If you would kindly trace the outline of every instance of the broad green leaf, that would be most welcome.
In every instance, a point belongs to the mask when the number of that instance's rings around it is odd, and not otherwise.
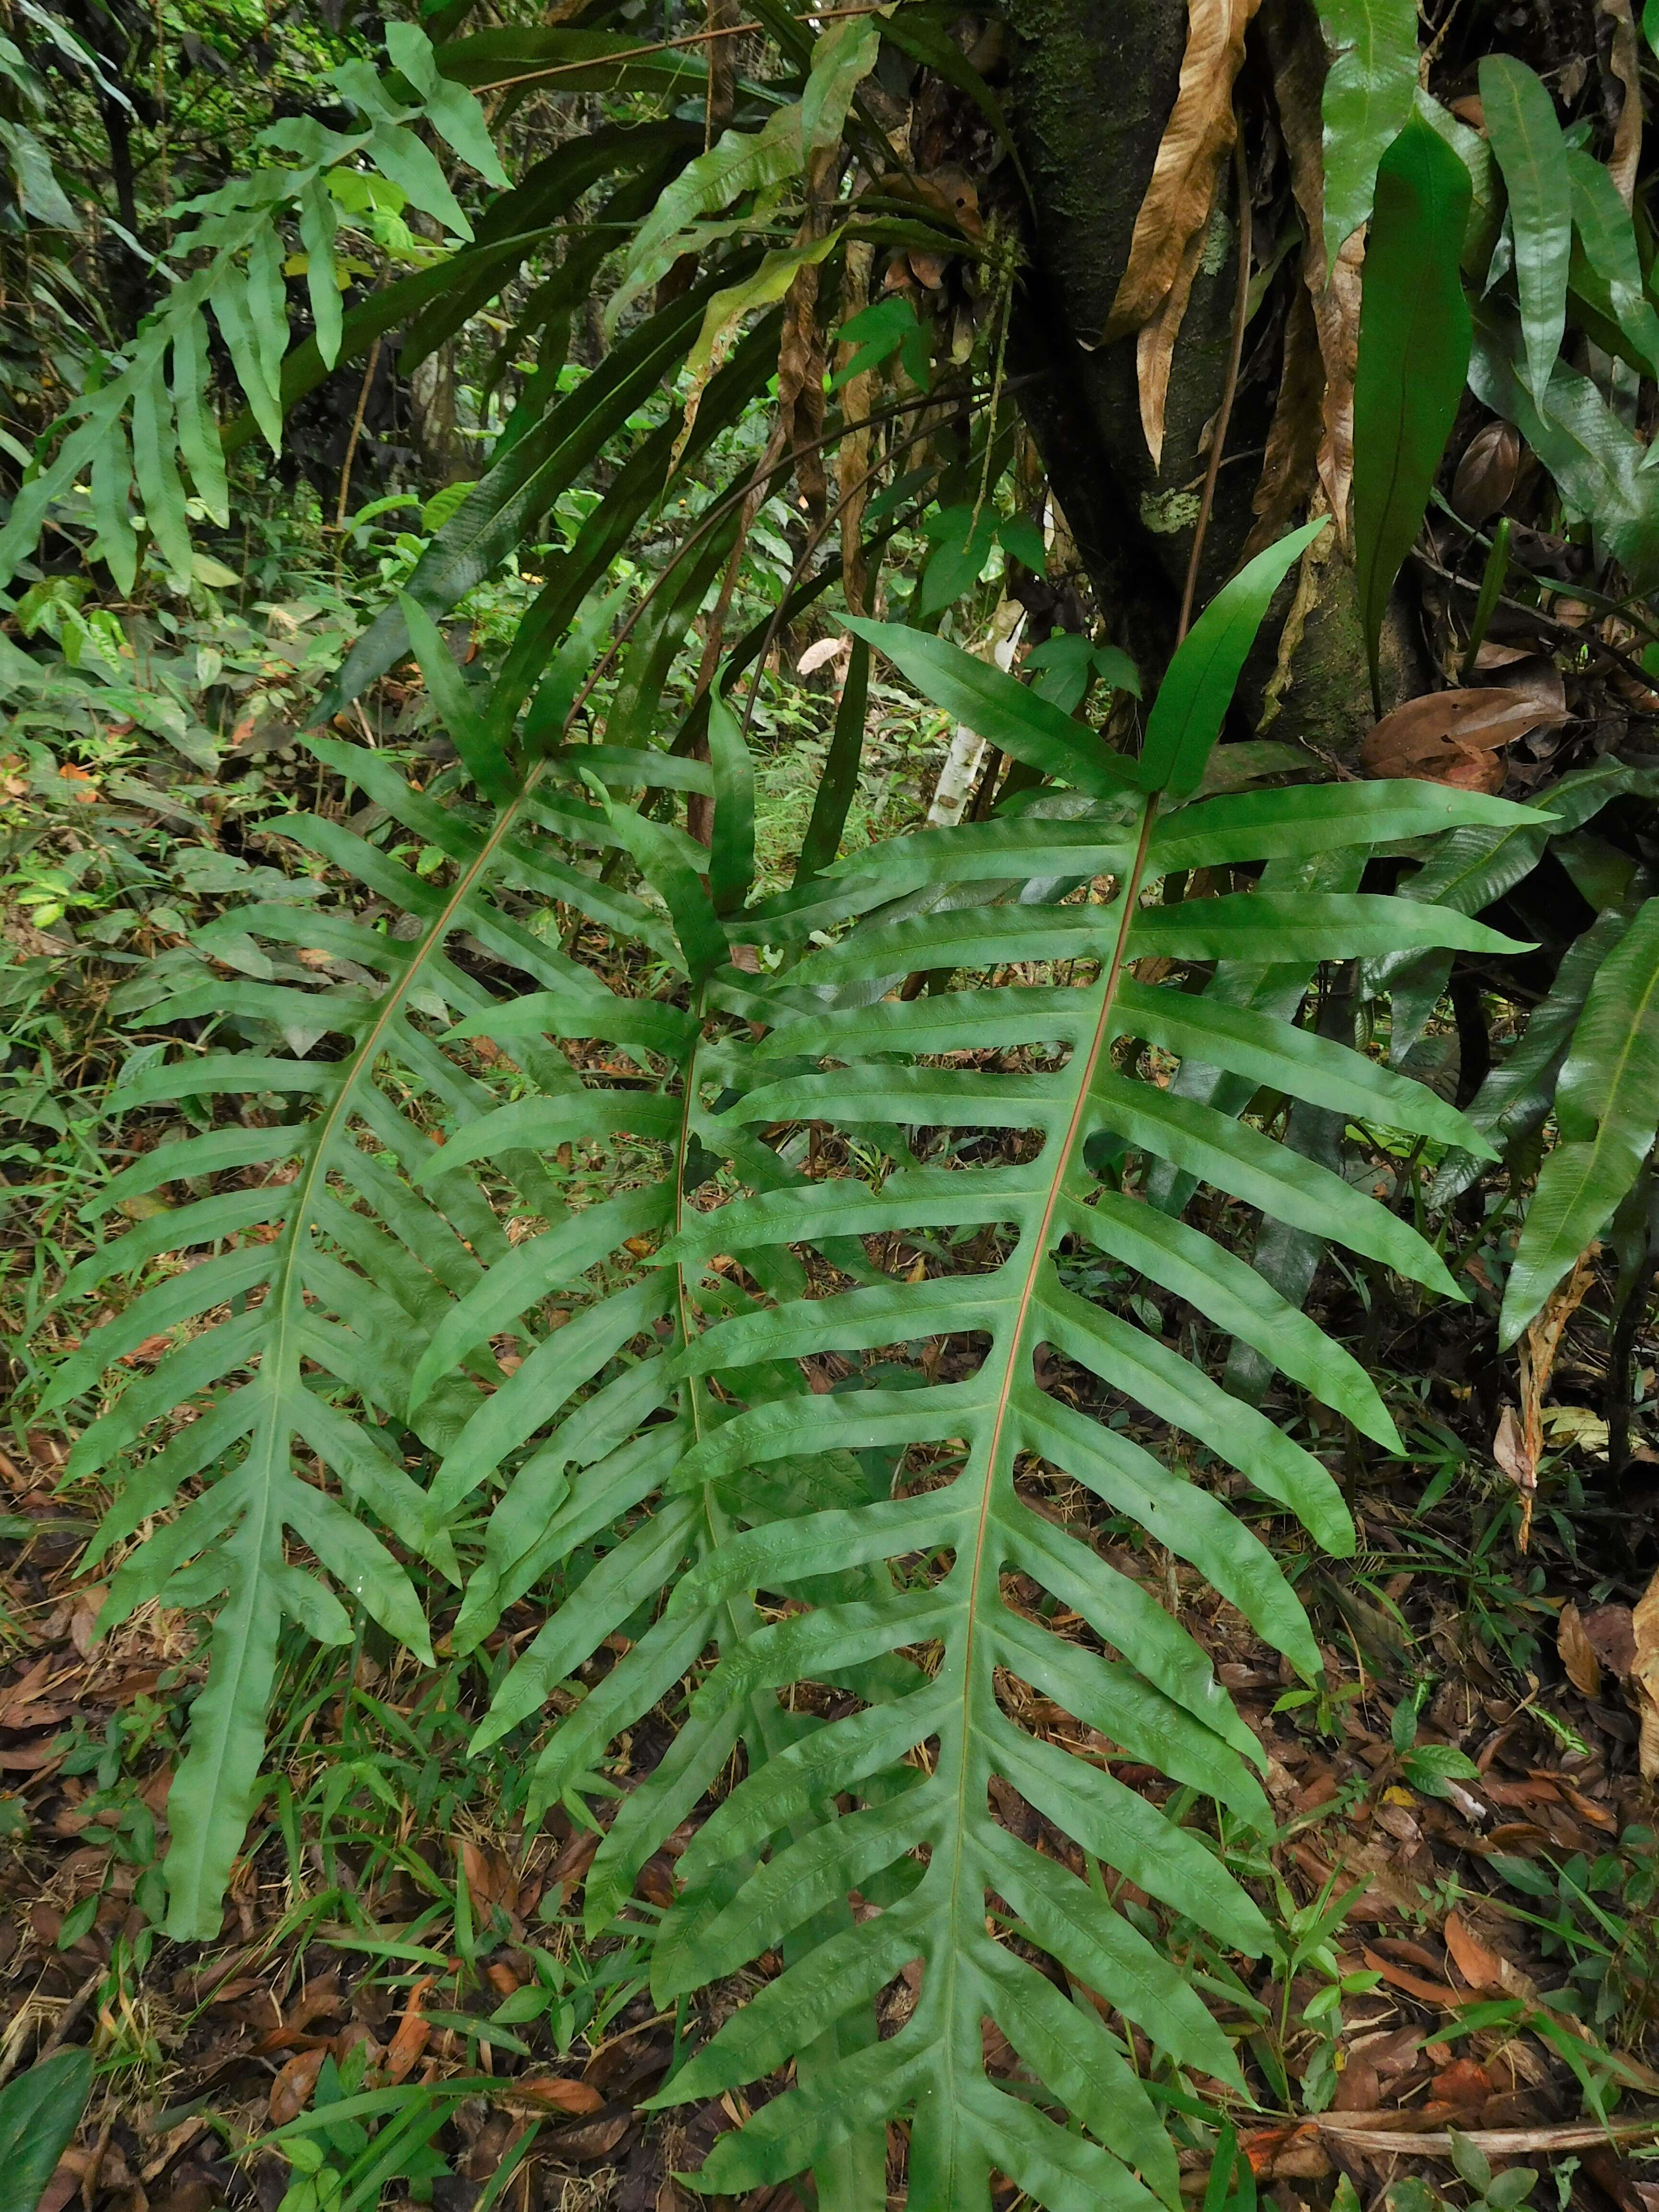
[[[833,733],[796,866],[794,883],[799,886],[834,863],[857,788],[867,707],[870,657],[869,642],[860,637],[854,641],[837,708]]]
[[[447,733],[483,795],[499,804],[511,801],[516,782],[481,712],[473,702],[447,643],[424,607],[410,593],[404,592],[399,601],[412,647],[428,689]]]
[[[803,157],[835,143],[842,133],[856,88],[876,65],[881,30],[878,21],[865,16],[837,21],[820,34],[813,47],[811,69],[801,98],[799,125]]]
[[[3,2160],[7,2203],[19,2212],[33,2212],[62,2155],[73,2139],[92,2087],[94,2057],[88,2049],[71,2045],[16,2075],[0,2092],[0,2160]]]
[[[758,134],[727,130],[710,149],[691,161],[658,198],[655,206],[629,243],[617,291],[606,304],[607,329],[613,331],[623,305],[664,271],[676,256],[675,235],[703,215],[726,207],[744,192],[779,184],[797,173],[802,164],[802,109],[796,106],[775,109]]]
[[[1468,175],[1458,158],[1420,118],[1413,116],[1384,155],[1377,173],[1376,205],[1367,239],[1354,395],[1354,524],[1356,582],[1375,695],[1378,683],[1377,648],[1393,583],[1419,530],[1464,388],[1469,362],[1471,325],[1457,257],[1471,198]]]
[[[1174,656],[1159,687],[1148,721],[1137,781],[1146,788],[1182,799],[1197,788],[1245,661],[1273,593],[1291,565],[1326,526],[1322,519],[1306,525],[1255,556],[1218,592]]]
[[[1516,285],[1520,299],[1528,387],[1539,410],[1548,414],[1550,381],[1564,337],[1573,216],[1573,195],[1566,149],[1550,93],[1528,65],[1511,55],[1488,53],[1480,62],[1479,83],[1486,132],[1508,191]]]
[[[477,101],[439,67],[429,39],[414,24],[390,21],[385,30],[386,50],[393,64],[420,95],[426,115],[453,150],[490,184],[504,190],[510,183],[490,136],[485,115]]]
[[[753,763],[738,720],[716,687],[709,695],[708,735],[713,775],[714,807],[708,871],[710,894],[717,915],[742,906],[753,878],[755,869],[755,796]]]
[[[712,376],[723,365],[745,315],[781,301],[802,269],[821,263],[840,244],[840,232],[832,230],[823,237],[768,252],[757,270],[739,283],[717,292],[708,302],[701,328],[685,362],[689,386],[684,396],[683,419],[671,453],[671,468],[678,466],[693,432],[704,390]]]
[[[1645,294],[1633,222],[1608,171],[1583,149],[1576,147],[1567,152],[1577,249],[1572,270],[1572,287],[1604,309],[1636,364],[1659,376],[1659,317]]]
[[[1324,172],[1324,254],[1327,269],[1333,267],[1342,246],[1370,214],[1379,161],[1412,113],[1419,73],[1418,21],[1413,0],[1319,0],[1319,14],[1328,44],[1334,52],[1322,93]]]
[[[1003,672],[938,637],[900,626],[848,617],[845,627],[892,661],[927,697],[1003,752],[1096,797],[1108,799],[1138,786],[1136,767],[1109,752],[1099,738]]]
[[[1659,1125],[1659,901],[1649,900],[1608,957],[1590,987],[1555,1090],[1555,1111],[1560,1141],[1547,1159],[1528,1212],[1505,1291],[1499,1334],[1505,1347],[1518,1337],[1587,1244],[1604,1231],[1618,1204],[1633,1183]]]
[[[1476,307],[1470,381],[1478,398],[1515,425],[1552,476],[1571,516],[1589,524],[1598,559],[1614,559],[1628,571],[1634,588],[1647,592],[1659,583],[1659,474],[1644,467],[1649,449],[1613,411],[1591,380],[1557,362],[1542,405],[1536,405],[1515,362],[1510,337],[1487,304]]]

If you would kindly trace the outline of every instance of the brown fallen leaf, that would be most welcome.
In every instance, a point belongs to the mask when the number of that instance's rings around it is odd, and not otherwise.
[[[1523,449],[1518,431],[1508,422],[1493,422],[1482,426],[1469,441],[1460,460],[1452,486],[1451,504],[1462,520],[1475,528],[1504,507],[1515,490]]]
[[[517,2077],[510,2084],[512,2097],[543,2112],[561,2112],[573,2115],[586,2115],[599,2110],[606,2100],[590,2083],[576,2079],[547,2074]]]
[[[562,2162],[577,2163],[597,2160],[611,2152],[635,2124],[634,2115],[625,2112],[612,2117],[598,2118],[564,2130],[557,2139],[558,2155]]]
[[[506,1854],[498,1848],[469,1838],[460,1843],[459,1853],[471,1898],[480,1909],[480,1918],[487,1923],[494,1908],[498,1905],[509,1915],[516,1911],[520,1880]]]
[[[1332,2108],[1340,2111],[1367,2111],[1376,2106],[1381,2094],[1379,2077],[1375,2068],[1366,2059],[1352,2057],[1340,2074]]]
[[[1243,60],[1245,32],[1260,0],[1188,0],[1188,27],[1176,96],[1136,221],[1125,270],[1100,341],[1108,345],[1148,323],[1171,292],[1194,240],[1200,238],[1209,222],[1220,164],[1235,141],[1232,87]]]
[[[1632,1607],[1615,1602],[1592,1607],[1583,1614],[1581,1623],[1585,1638],[1600,1662],[1616,1676],[1626,1677],[1633,1671],[1635,1662],[1635,1642]]]
[[[406,2078],[423,2053],[433,2031],[421,2009],[427,1991],[432,1987],[436,1977],[426,1976],[416,1980],[410,1990],[399,2025],[386,2051],[385,2069],[387,2079],[395,2085]]]
[[[1367,1947],[1362,1947],[1363,1963],[1395,1987],[1425,2003],[1455,2008],[1464,2000],[1444,1982],[1435,1982],[1412,1972]]]
[[[1500,1986],[1503,1962],[1496,1953],[1474,1935],[1464,1921],[1455,1912],[1448,1915],[1443,1931],[1447,1948],[1460,1973],[1474,1990]]]
[[[1630,1678],[1636,1699],[1640,1726],[1638,1756],[1641,1773],[1645,1779],[1659,1778],[1659,1573],[1656,1576],[1632,1612],[1633,1661]]]
[[[1241,2139],[1239,2147],[1245,2153],[1253,2176],[1258,2179],[1322,2179],[1329,2174],[1333,2167],[1320,2140],[1320,2130],[1311,2123],[1255,2131]]]
[[[1631,0],[1601,0],[1599,11],[1613,20],[1610,64],[1611,74],[1622,88],[1622,103],[1614,131],[1613,150],[1607,167],[1626,207],[1632,205],[1643,137],[1643,112],[1638,67],[1639,44]]]
[[[1587,1697],[1599,1697],[1601,1687],[1601,1671],[1598,1657],[1584,1631],[1578,1608],[1570,1601],[1563,1607],[1558,1623],[1558,1653],[1571,1685]]]
[[[1503,781],[1503,766],[1496,753],[1535,728],[1566,720],[1565,704],[1559,710],[1528,690],[1516,687],[1480,686],[1436,692],[1410,702],[1378,721],[1361,745],[1359,761],[1368,774],[1381,778],[1413,778],[1495,792]]]
[[[1432,2078],[1431,2091],[1433,2100],[1476,2111],[1487,2103],[1493,2086],[1484,2068],[1471,2058],[1457,2058]]]
[[[325,2044],[317,2048],[301,2051],[284,2063],[274,2080],[270,2094],[269,2112],[273,2125],[281,2126],[298,2118],[308,2104],[328,2051]]]
[[[562,1902],[567,1905],[583,1878],[602,1838],[599,1835],[589,1830],[578,1830],[562,1849],[546,1878],[546,1887],[550,1891],[556,1886],[561,1890]]]

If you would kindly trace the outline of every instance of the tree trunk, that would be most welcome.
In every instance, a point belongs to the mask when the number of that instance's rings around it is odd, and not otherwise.
[[[1097,344],[1127,265],[1133,228],[1176,97],[1189,20],[1184,0],[1011,0],[1007,100],[1012,130],[1032,187],[1028,264],[1009,361],[1023,408],[1107,618],[1148,673],[1156,674],[1171,650],[1207,455],[1201,441],[1222,400],[1236,293],[1238,209],[1231,165],[1220,178],[1215,215],[1173,356],[1161,466],[1154,468],[1140,419],[1134,336]],[[1347,763],[1372,719],[1349,560],[1326,551],[1298,597],[1297,572],[1285,582],[1242,690],[1254,720],[1266,714],[1274,733]],[[1237,566],[1251,529],[1259,465],[1238,459],[1222,469],[1201,560],[1200,606]],[[1270,380],[1240,392],[1227,444],[1231,455],[1259,453],[1266,443],[1273,394]],[[1403,673],[1402,696],[1422,686],[1415,668]],[[1409,638],[1395,639],[1391,657],[1411,660]],[[1271,72],[1261,69],[1251,85],[1256,100]]]

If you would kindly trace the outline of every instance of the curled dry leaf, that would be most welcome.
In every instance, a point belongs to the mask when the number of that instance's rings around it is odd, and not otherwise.
[[[1194,240],[1200,238],[1210,217],[1219,167],[1236,136],[1231,90],[1243,59],[1245,31],[1260,0],[1188,0],[1188,32],[1176,100],[1134,227],[1127,266],[1100,342],[1108,344],[1148,323],[1172,290]]]
[[[1659,1778],[1659,1573],[1656,1575],[1632,1613],[1633,1649],[1631,1677],[1640,1723],[1639,1761],[1642,1776],[1650,1781]]]
[[[1596,1652],[1588,1638],[1577,1607],[1570,1601],[1563,1607],[1558,1626],[1558,1650],[1564,1668],[1574,1687],[1588,1697],[1599,1697],[1601,1686],[1601,1669]]]
[[[1600,12],[1612,19],[1611,74],[1622,88],[1622,103],[1615,126],[1612,154],[1607,164],[1608,172],[1626,208],[1632,204],[1642,145],[1643,115],[1638,64],[1639,44],[1632,0],[1601,0]]]
[[[1155,470],[1161,466],[1169,389],[1176,343],[1186,311],[1205,244],[1206,232],[1201,229],[1192,236],[1168,295],[1138,333],[1136,352],[1138,394],[1143,431]]]
[[[423,2053],[433,2030],[422,2012],[422,2002],[435,1978],[428,1976],[417,1979],[410,1989],[400,2023],[386,2051],[385,2072],[391,2083],[401,2082],[407,2076]]]
[[[557,2112],[573,2115],[585,2115],[599,2111],[605,2101],[600,2093],[586,2081],[547,2074],[518,2077],[510,2083],[510,2093],[513,2102],[544,2113]]]
[[[1285,533],[1297,511],[1304,505],[1317,470],[1325,374],[1314,310],[1305,286],[1298,286],[1288,310],[1279,389],[1264,453],[1261,472],[1251,505],[1255,521],[1240,560],[1247,560]]]
[[[1271,10],[1263,19],[1278,110],[1290,162],[1291,186],[1305,232],[1302,273],[1315,323],[1324,379],[1323,404],[1316,465],[1342,550],[1350,551],[1350,514],[1352,469],[1353,405],[1364,228],[1357,229],[1340,251],[1334,270],[1328,270],[1324,243],[1324,170],[1322,94],[1328,67],[1327,52],[1314,10]]]
[[[1362,1958],[1366,1967],[1380,1975],[1385,1982],[1424,2002],[1451,2008],[1460,2002],[1458,1994],[1446,1983],[1427,1979],[1366,1947],[1362,1947]]]
[[[1523,1530],[1528,1528],[1536,1487],[1535,1458],[1527,1445],[1520,1419],[1513,1406],[1504,1405],[1492,1448],[1496,1466],[1514,1483],[1522,1499]]]
[[[1582,1628],[1592,1651],[1603,1667],[1622,1680],[1634,1671],[1636,1654],[1632,1611],[1629,1606],[1611,1602],[1590,1608],[1582,1615]]]
[[[1523,451],[1518,431],[1510,423],[1494,421],[1481,427],[1470,440],[1460,460],[1452,486],[1451,504],[1461,519],[1473,529],[1505,507],[1516,488]]]
[[[801,655],[797,665],[797,673],[803,676],[813,674],[839,657],[850,653],[851,640],[846,637],[827,637],[814,641]]]
[[[1559,709],[1527,689],[1492,686],[1452,690],[1413,700],[1377,722],[1360,749],[1360,763],[1369,774],[1382,778],[1409,777],[1495,793],[1502,782],[1503,767],[1497,752],[1535,728],[1566,720],[1565,703]]]

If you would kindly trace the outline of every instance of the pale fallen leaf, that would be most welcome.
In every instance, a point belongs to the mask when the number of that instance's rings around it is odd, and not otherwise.
[[[1605,1419],[1586,1407],[1559,1406],[1548,1408],[1541,1416],[1542,1426],[1558,1449],[1578,1449],[1595,1454],[1605,1454],[1608,1441],[1608,1425]]]
[[[1480,686],[1429,694],[1395,709],[1376,725],[1361,745],[1359,760],[1369,775],[1382,778],[1412,778],[1496,792],[1504,776],[1497,752],[1541,725],[1566,720],[1565,704],[1558,710],[1549,701],[1519,687]]]
[[[1245,32],[1260,0],[1188,0],[1188,28],[1176,97],[1135,223],[1126,267],[1100,343],[1109,343],[1148,323],[1173,289],[1194,239],[1201,237],[1209,221],[1220,163],[1235,140],[1232,88],[1243,59]]]
[[[1558,1650],[1564,1668],[1574,1687],[1588,1697],[1599,1697],[1601,1686],[1601,1672],[1598,1657],[1585,1632],[1578,1608],[1570,1601],[1563,1607],[1558,1626]]]
[[[827,637],[815,641],[802,653],[797,664],[797,673],[802,675],[811,675],[842,654],[851,652],[851,641],[846,637]]]

